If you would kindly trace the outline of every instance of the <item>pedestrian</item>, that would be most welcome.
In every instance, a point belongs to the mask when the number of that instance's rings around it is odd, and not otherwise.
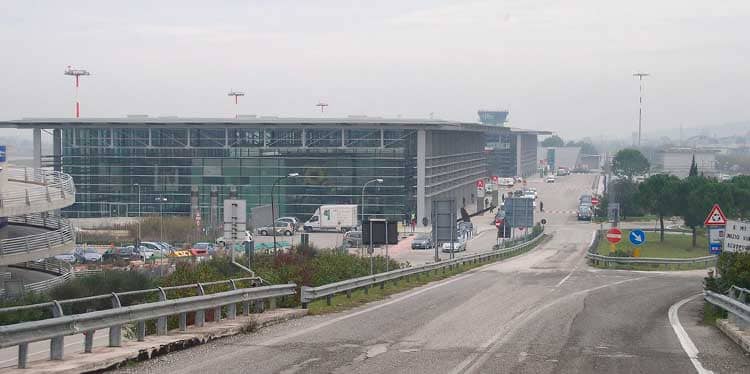
[[[490,205],[490,212],[491,214],[494,213],[495,205],[493,204],[494,205]]]
[[[540,208],[540,212],[544,212],[544,205],[542,201],[541,200],[539,204]]]
[[[416,226],[417,222],[416,223],[416,218],[414,219],[412,219],[411,224],[411,232],[414,233],[415,231]]]

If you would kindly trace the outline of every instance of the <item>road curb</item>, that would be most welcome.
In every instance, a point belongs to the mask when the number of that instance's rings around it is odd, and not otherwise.
[[[123,340],[122,347],[104,347],[94,348],[92,353],[77,353],[66,355],[62,361],[50,361],[46,359],[30,362],[27,369],[8,368],[0,369],[0,374],[13,373],[22,373],[26,374],[47,373],[61,374],[86,372],[91,373],[101,372],[121,367],[130,363],[148,360],[173,352],[208,343],[214,340],[242,333],[249,328],[253,330],[269,326],[305,316],[308,311],[304,309],[273,309],[260,314],[252,314],[248,316],[238,316],[233,320],[223,320],[217,323],[209,323],[203,327],[190,326],[186,332],[172,331],[167,335],[161,336],[146,336],[145,341],[141,342],[130,340]]]
[[[716,319],[716,326],[728,337],[742,348],[746,353],[750,353],[750,332],[740,330],[737,326],[730,322],[726,319]]]

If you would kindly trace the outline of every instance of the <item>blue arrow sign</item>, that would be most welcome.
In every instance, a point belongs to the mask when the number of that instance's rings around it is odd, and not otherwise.
[[[6,162],[6,146],[4,145],[0,145],[0,162]]]
[[[634,229],[630,231],[629,237],[629,241],[634,245],[638,246],[643,244],[646,240],[646,236],[644,231],[640,229]]]

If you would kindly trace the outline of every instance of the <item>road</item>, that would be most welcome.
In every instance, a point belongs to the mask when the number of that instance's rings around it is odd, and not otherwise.
[[[633,272],[592,269],[585,264],[583,255],[592,237],[594,225],[577,221],[569,212],[575,208],[577,193],[590,187],[591,176],[575,175],[559,178],[557,183],[538,186],[547,211],[549,240],[525,255],[481,267],[458,276],[424,286],[347,312],[306,318],[263,329],[256,333],[224,339],[127,368],[121,372],[199,373],[210,372],[235,373],[381,373],[385,372],[440,373],[697,373],[695,362],[717,372],[750,372],[750,361],[740,350],[714,329],[697,323],[701,309],[700,299],[692,299],[675,312],[685,323],[688,338],[692,335],[700,352],[693,362],[688,358],[668,316],[670,307],[681,300],[699,294],[704,272]]]

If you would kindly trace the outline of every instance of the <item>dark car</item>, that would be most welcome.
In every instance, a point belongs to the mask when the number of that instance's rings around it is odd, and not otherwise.
[[[344,234],[344,236],[343,240],[345,245],[349,247],[356,247],[360,245],[362,241],[362,232],[360,231],[349,231]]]
[[[414,249],[429,249],[434,247],[434,244],[430,235],[424,234],[418,234],[414,239],[411,244],[411,248]]]
[[[102,261],[114,261],[118,260],[133,261],[143,260],[144,258],[142,254],[132,246],[127,247],[118,247],[107,250],[102,256]]]
[[[579,220],[591,221],[593,216],[593,213],[591,207],[586,205],[582,205],[578,207],[577,218]]]

